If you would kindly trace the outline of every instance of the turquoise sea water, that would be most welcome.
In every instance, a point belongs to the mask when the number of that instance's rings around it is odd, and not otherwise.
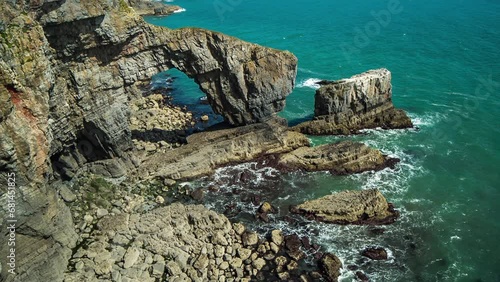
[[[285,209],[287,205],[346,189],[378,188],[403,212],[400,221],[388,227],[383,235],[373,235],[367,227],[339,227],[310,223],[319,234],[316,239],[325,249],[339,254],[345,265],[356,264],[374,281],[500,281],[500,218],[500,51],[500,0],[421,1],[355,0],[328,1],[324,0],[295,1],[235,0],[178,0],[173,3],[187,10],[169,17],[148,17],[147,22],[172,28],[195,26],[223,32],[256,43],[293,52],[300,59],[296,87],[288,98],[286,109],[280,114],[293,124],[313,116],[314,90],[312,82],[316,79],[335,79],[344,78],[374,68],[386,67],[393,73],[393,99],[396,106],[407,111],[420,130],[367,131],[364,135],[349,138],[362,141],[402,160],[396,171],[389,170],[346,177],[335,177],[324,173],[287,175],[282,177],[272,194],[261,190],[264,198]],[[383,262],[367,262],[358,253],[369,245],[378,245],[390,250],[390,260]],[[182,75],[173,85],[188,99],[194,101],[202,95],[192,81]],[[311,140],[317,144],[343,139],[339,137],[316,137]],[[342,275],[343,282],[354,280],[353,272],[345,270]],[[379,24],[372,14],[388,14]],[[274,174],[271,170],[254,171],[255,175]],[[219,170],[217,177],[224,177],[225,170]],[[290,228],[290,232],[308,232],[297,229]],[[214,209],[221,206],[214,201]]]

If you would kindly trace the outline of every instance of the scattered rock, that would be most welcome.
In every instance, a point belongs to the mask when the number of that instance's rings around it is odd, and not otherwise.
[[[368,276],[364,273],[360,271],[357,271],[356,274],[356,278],[360,281],[364,282],[368,282],[370,281]]]
[[[249,231],[245,232],[244,232],[242,236],[242,241],[244,246],[252,246],[257,244],[259,239],[257,233],[253,232],[247,232]]]
[[[363,249],[362,255],[369,258],[373,260],[386,260],[388,257],[388,255],[385,249],[380,247],[371,247],[373,248],[368,248],[364,250]]]
[[[324,276],[327,281],[334,282],[338,281],[338,277],[340,276],[340,269],[342,268],[342,264],[339,258],[331,253],[326,253],[321,259],[318,263],[320,268],[324,274]]]
[[[389,224],[394,222],[398,218],[399,214],[377,189],[368,189],[370,190],[350,191],[343,191],[314,200],[308,201],[295,207],[292,211],[323,222],[342,224]]]
[[[90,224],[93,222],[94,218],[90,215],[85,215],[84,218],[85,223]]]
[[[258,258],[252,262],[252,265],[255,269],[260,270],[265,266],[266,262],[265,260],[261,258]]]
[[[172,179],[168,178],[166,178],[163,180],[163,184],[169,187],[171,187],[176,184],[176,181]]]
[[[207,115],[203,115],[202,117],[201,115],[201,120],[205,122],[207,122],[209,120],[209,116]]]
[[[284,240],[283,234],[281,230],[274,230],[272,231],[271,232],[271,238],[272,242],[278,246],[281,246],[283,244],[283,240]]]
[[[252,253],[252,251],[246,248],[242,248],[238,249],[238,255],[243,261],[249,258],[250,258],[250,257]]]
[[[233,226],[233,230],[237,233],[235,234],[241,235],[243,234],[245,230],[245,226],[243,224],[239,223],[234,223]]]
[[[204,193],[203,189],[199,188],[201,189],[197,189],[191,192],[190,196],[196,201],[198,202],[202,202],[204,197]]]
[[[127,269],[134,265],[138,260],[140,254],[140,250],[136,248],[132,247],[130,247],[125,254],[123,268]]]
[[[264,202],[259,208],[259,212],[262,213],[274,213],[275,211],[273,207],[272,207],[270,203],[266,202]]]
[[[69,203],[74,202],[77,198],[77,197],[67,186],[63,185],[61,185],[60,188],[59,193],[63,200]]]
[[[380,170],[393,165],[393,160],[385,156],[378,150],[369,147],[361,143],[349,141],[341,141],[343,142],[334,143],[311,147],[302,147],[286,154],[282,154],[279,158],[278,165],[289,170],[296,170],[317,171],[326,170],[338,175],[342,175],[374,170]]]

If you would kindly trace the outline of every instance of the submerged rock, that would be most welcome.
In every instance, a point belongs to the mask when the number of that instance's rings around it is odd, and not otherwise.
[[[306,134],[317,135],[345,135],[358,133],[362,129],[374,128],[381,127],[385,129],[391,129],[410,128],[414,126],[405,112],[394,108],[392,101],[392,96],[391,73],[386,69],[369,70],[364,73],[356,75],[350,78],[337,81],[328,81],[322,82],[322,86],[316,91],[315,100],[315,116],[314,120],[302,123],[294,127],[293,129]]]
[[[376,189],[369,190],[353,191],[344,191],[330,195],[314,200],[308,201],[293,208],[292,211],[320,221],[339,224],[389,224],[394,222],[400,214],[395,210],[392,204],[387,202],[384,196]]]

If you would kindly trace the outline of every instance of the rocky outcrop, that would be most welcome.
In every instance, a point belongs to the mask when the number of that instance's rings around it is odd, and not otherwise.
[[[328,144],[312,147],[301,147],[289,153],[280,155],[277,166],[291,170],[320,171],[329,171],[334,174],[340,175],[358,173],[373,170],[379,170],[387,167],[391,167],[399,160],[389,158],[385,156],[378,150],[369,147],[361,143],[357,143],[350,141],[343,141],[343,142]]]
[[[337,282],[340,275],[340,269],[342,268],[342,264],[339,258],[333,254],[329,253],[327,253],[322,257],[318,263],[320,268],[324,274],[326,281],[331,282]]]
[[[197,29],[171,30],[147,25],[124,1],[58,0],[35,1],[3,1],[0,16],[0,172],[16,172],[16,209],[18,249],[17,277],[24,281],[61,281],[66,262],[76,241],[72,219],[51,182],[58,177],[72,178],[83,164],[98,161],[97,170],[113,170],[109,176],[122,176],[124,167],[138,165],[128,152],[132,147],[129,124],[130,110],[128,102],[140,94],[138,86],[150,79],[151,75],[172,68],[177,68],[193,78],[207,94],[210,103],[216,112],[223,112],[227,121],[234,124],[245,124],[265,120],[283,108],[285,98],[293,87],[296,70],[296,59],[292,54],[255,45],[219,33]],[[7,268],[2,260],[0,281],[13,281],[15,277],[7,274]],[[7,247],[5,233],[1,237],[2,255]],[[6,204],[2,204],[0,218],[6,218]],[[6,203],[6,193],[2,193],[0,203]],[[2,187],[6,187],[6,180],[2,178]]]
[[[218,281],[229,279],[236,281],[262,281],[265,277],[285,275],[289,277],[291,273],[298,276],[298,261],[284,254],[282,243],[261,237],[256,233],[248,230],[240,223],[231,224],[226,217],[209,210],[200,205],[185,205],[175,203],[165,207],[160,207],[145,213],[123,213],[105,216],[98,220],[88,217],[89,223],[96,227],[89,235],[82,246],[76,249],[70,263],[69,271],[65,274],[64,281]]]
[[[187,144],[181,147],[166,153],[158,153],[141,164],[137,172],[137,177],[151,178],[189,179],[212,174],[216,168],[233,163],[239,163],[252,160],[262,156],[289,152],[297,148],[309,145],[309,140],[302,134],[287,130],[286,121],[278,118],[265,122],[241,127],[202,132],[191,135],[187,138]]]
[[[328,223],[345,224],[389,224],[394,222],[399,216],[399,212],[395,210],[392,204],[387,202],[384,196],[376,189],[353,191],[345,191],[333,194],[314,200],[309,201],[292,208],[292,212],[302,214],[309,218]]]
[[[397,129],[413,127],[412,123],[404,111],[395,109],[392,103],[392,98],[391,74],[387,69],[369,70],[368,71],[350,78],[337,81],[325,81],[321,82],[322,86],[316,91],[315,100],[315,116],[314,120],[302,123],[293,128],[293,129],[306,134],[317,135],[336,135],[341,134],[345,135],[357,133],[359,130],[380,127],[386,129]]]

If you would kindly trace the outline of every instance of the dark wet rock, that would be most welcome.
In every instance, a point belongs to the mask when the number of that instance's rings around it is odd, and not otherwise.
[[[295,207],[292,211],[293,212],[305,215],[320,221],[339,224],[389,224],[394,222],[400,214],[393,207],[377,189],[368,189],[370,190],[350,191],[344,191],[333,194],[314,200],[308,201]]]
[[[269,202],[265,202],[260,206],[258,211],[261,213],[275,213],[276,211],[273,207]]]
[[[320,268],[323,273],[323,277],[328,281],[330,282],[334,282],[338,281],[338,277],[340,276],[340,269],[342,268],[342,264],[339,258],[333,254],[329,253],[326,253],[321,259],[318,263],[319,268]]]
[[[362,255],[369,258],[373,260],[386,260],[388,257],[387,251],[383,248],[379,247],[371,247],[373,248],[368,248],[362,251]]]
[[[251,196],[250,194],[250,201],[254,206],[258,206],[260,204],[261,200],[261,196],[259,195],[252,194]]]
[[[414,126],[411,121],[404,111],[395,109],[392,103],[392,97],[391,74],[387,69],[377,69],[368,71],[350,78],[337,81],[323,81],[321,87],[316,91],[315,100],[315,119],[298,125],[293,129],[306,134],[317,135],[345,135],[358,133],[360,129],[365,129],[381,127],[385,129],[391,129],[410,128]]]
[[[309,237],[305,236],[304,235],[301,239],[302,246],[307,250],[312,249],[312,246],[311,246]]]
[[[243,183],[247,183],[251,181],[253,177],[253,176],[249,171],[245,170],[246,171],[243,171],[240,175],[239,181]]]
[[[163,2],[159,1],[137,0],[128,0],[129,5],[134,8],[135,12],[141,15],[169,15],[174,13],[182,9],[181,7],[173,5],[168,5]]]
[[[364,273],[360,271],[357,271],[356,274],[356,278],[360,281],[365,282],[369,282],[370,280],[368,276]]]

